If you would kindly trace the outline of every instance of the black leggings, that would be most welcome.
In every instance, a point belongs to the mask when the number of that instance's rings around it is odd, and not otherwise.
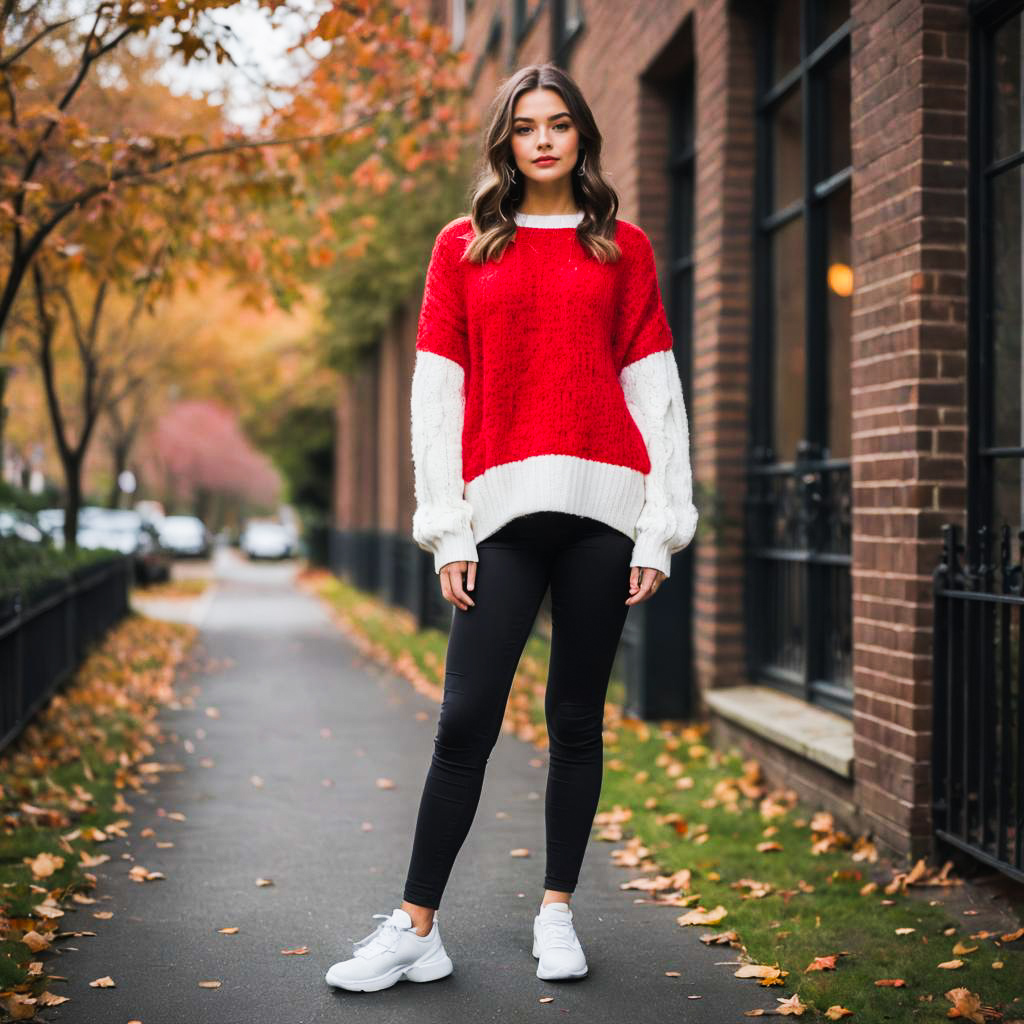
[[[437,909],[455,860],[476,813],[488,756],[497,741],[514,674],[549,584],[551,589],[552,637],[545,707],[549,743],[549,763],[546,791],[546,890],[574,892],[597,807],[603,778],[603,713],[609,678],[626,616],[632,540],[626,534],[590,518],[548,511],[517,517],[477,545],[478,559],[475,589],[466,592],[476,603],[464,611],[454,606],[446,657],[444,690],[433,752],[420,803],[404,897],[405,901]]]

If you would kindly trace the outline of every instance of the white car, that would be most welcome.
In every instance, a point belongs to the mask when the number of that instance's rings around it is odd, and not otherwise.
[[[254,521],[247,524],[240,540],[240,548],[250,559],[261,558],[286,558],[295,554],[295,544],[292,531],[282,523],[268,521]]]
[[[157,523],[161,545],[169,549],[175,556],[190,556],[209,557],[212,545],[212,539],[204,523],[197,516],[183,515],[166,516]]]

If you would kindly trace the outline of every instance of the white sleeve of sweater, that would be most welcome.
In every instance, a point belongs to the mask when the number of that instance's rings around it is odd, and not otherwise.
[[[673,352],[667,349],[651,353],[625,366],[619,376],[629,410],[643,437],[650,457],[651,468],[645,479],[645,501],[636,525],[637,533],[630,565],[656,568],[669,575],[671,555],[687,546],[694,536],[699,515],[692,501],[692,478],[690,462],[688,421],[677,364]]]
[[[412,535],[419,547],[434,554],[435,574],[447,563],[463,560],[477,561],[478,557],[471,527],[472,508],[463,496],[462,441],[465,401],[463,368],[456,361],[426,350],[417,350],[411,386],[411,433],[416,507],[413,518]]]

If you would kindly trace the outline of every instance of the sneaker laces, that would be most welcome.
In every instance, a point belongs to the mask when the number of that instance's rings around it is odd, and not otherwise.
[[[542,932],[546,929],[544,936],[544,945],[549,948],[561,947],[575,951],[577,944],[573,923],[569,914],[558,913],[544,916],[540,920]]]
[[[371,934],[353,944],[353,955],[370,956],[376,953],[385,951],[392,952],[396,950],[401,933],[405,930],[394,920],[393,914],[374,914],[372,918],[381,918],[385,919]]]

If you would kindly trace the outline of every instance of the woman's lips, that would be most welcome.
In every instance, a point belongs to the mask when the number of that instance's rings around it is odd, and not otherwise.
[[[556,158],[542,158],[535,161],[535,163],[542,166],[556,162]]]

